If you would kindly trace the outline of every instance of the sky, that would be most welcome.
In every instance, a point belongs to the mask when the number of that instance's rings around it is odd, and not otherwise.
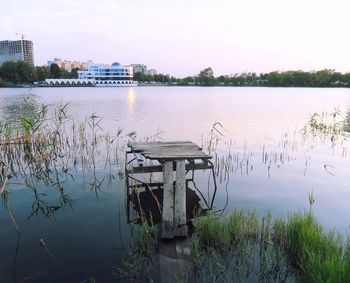
[[[343,72],[350,72],[350,38],[349,34],[350,22],[350,1],[346,0],[189,0],[83,0],[0,0],[0,40],[12,40],[21,38],[14,33],[26,34],[26,39],[33,41],[35,65],[42,65],[56,57],[69,60],[92,61],[99,63],[111,63],[117,61],[124,65],[140,63],[159,72],[179,77],[192,76],[207,67],[212,67],[215,76],[246,72],[260,72],[295,70],[313,71],[328,68]]]

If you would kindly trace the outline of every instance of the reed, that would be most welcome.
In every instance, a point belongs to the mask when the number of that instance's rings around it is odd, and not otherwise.
[[[279,218],[273,219],[269,213],[265,214],[260,221],[253,210],[247,213],[240,211],[235,211],[229,217],[217,218],[213,215],[204,216],[195,221],[195,232],[192,236],[191,243],[191,250],[194,264],[197,269],[206,269],[209,277],[213,280],[224,273],[222,266],[230,266],[230,261],[236,260],[236,268],[248,269],[250,264],[254,270],[254,262],[248,262],[246,256],[255,255],[260,263],[259,274],[266,279],[277,275],[281,278],[298,278],[306,282],[350,282],[350,240],[344,241],[342,237],[334,232],[325,232],[321,225],[317,222],[310,211],[290,214],[287,219]],[[310,206],[314,201],[313,195],[310,194]],[[247,261],[243,268],[239,263]],[[219,263],[213,265],[213,259]],[[224,270],[229,273],[229,269]]]
[[[145,222],[139,225],[135,224],[131,224],[131,240],[129,248],[128,253],[121,267],[114,267],[114,276],[120,279],[124,279],[131,282],[148,282],[152,277],[155,267],[157,245],[158,235],[158,230],[157,226]]]
[[[342,237],[334,232],[325,232],[322,227],[315,219],[311,213],[295,213],[290,215],[286,227],[286,232],[287,240],[284,246],[292,263],[300,270],[301,276],[310,282],[350,282],[350,250],[349,241],[344,242]]]
[[[21,184],[33,191],[33,198],[32,211],[28,218],[37,215],[48,217],[53,215],[65,206],[72,207],[74,203],[64,186],[68,178],[73,179],[76,172],[80,171],[84,176],[87,170],[91,180],[84,180],[83,189],[87,185],[98,196],[106,182],[111,183],[113,171],[111,167],[115,164],[120,165],[119,157],[125,149],[126,138],[127,134],[122,133],[122,129],[117,129],[115,133],[106,133],[100,126],[101,119],[94,114],[82,121],[74,121],[69,112],[69,103],[63,104],[56,107],[40,103],[39,98],[32,95],[25,95],[22,99],[16,100],[9,106],[8,115],[4,120],[0,120],[0,191],[2,200],[16,229],[19,230],[10,209],[11,199],[11,188],[13,184]],[[41,191],[49,186],[57,190],[58,200],[47,201],[46,194]],[[96,170],[100,170],[107,169],[106,176],[100,177]]]

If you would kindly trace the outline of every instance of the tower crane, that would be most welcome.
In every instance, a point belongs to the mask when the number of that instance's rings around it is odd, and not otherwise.
[[[25,36],[26,38],[26,35],[21,33],[14,33],[17,35],[21,36],[22,41],[24,38]]]

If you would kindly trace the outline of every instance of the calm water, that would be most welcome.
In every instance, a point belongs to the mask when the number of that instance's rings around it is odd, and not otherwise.
[[[0,89],[0,118],[14,118],[16,112],[23,111],[23,95],[30,93],[37,95],[37,100],[53,107],[70,101],[69,112],[76,121],[82,121],[93,114],[101,117],[101,128],[106,132],[114,133],[121,127],[124,133],[136,131],[136,139],[140,140],[157,135],[166,140],[191,140],[201,145],[205,143],[213,124],[218,121],[223,125],[222,136],[217,149],[220,158],[225,157],[229,180],[222,170],[218,177],[219,189],[214,206],[221,210],[227,204],[224,214],[238,208],[255,209],[259,215],[269,210],[274,216],[286,216],[289,212],[301,209],[308,209],[308,193],[314,192],[315,203],[312,209],[321,223],[328,229],[335,229],[344,234],[349,233],[350,217],[350,177],[348,170],[350,163],[350,143],[342,136],[332,137],[320,135],[302,134],[301,130],[308,122],[313,113],[331,113],[338,106],[344,118],[350,116],[350,89],[262,88],[223,88],[141,87],[136,88],[66,88]],[[127,251],[130,232],[127,224],[124,196],[125,188],[123,179],[119,179],[120,164],[115,160],[106,168],[102,162],[92,171],[77,170],[63,180],[63,185],[72,202],[62,204],[62,197],[55,189],[40,182],[37,195],[23,183],[15,178],[9,182],[9,199],[12,213],[22,231],[19,238],[5,208],[0,214],[0,282],[66,282],[79,282],[92,277],[99,282],[113,282],[112,269],[120,264]],[[207,177],[200,177],[198,184],[206,193]],[[41,238],[45,240],[49,252],[38,243]],[[101,186],[97,189],[93,186],[97,183]],[[44,208],[36,210],[38,204]]]

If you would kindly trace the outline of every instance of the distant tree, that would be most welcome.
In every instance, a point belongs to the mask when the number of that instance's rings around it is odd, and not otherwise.
[[[206,86],[210,86],[214,85],[215,80],[213,71],[211,67],[209,67],[201,71],[200,72],[198,75],[198,80],[200,84]]]
[[[181,85],[185,85],[183,86],[190,85],[194,85],[195,81],[195,78],[193,76],[189,76],[187,77],[186,77],[182,79],[181,80],[178,84]]]
[[[44,81],[45,79],[50,77],[50,69],[46,66],[36,66],[34,70],[34,80],[37,81]]]
[[[288,71],[280,73],[279,74],[279,83],[278,85],[283,87],[294,86],[293,73],[294,72]]]
[[[164,82],[167,83],[170,81],[170,77],[167,73],[167,75],[164,75]]]
[[[141,81],[142,73],[140,72],[135,72],[133,76],[133,80],[137,81]]]
[[[225,83],[227,79],[227,76],[222,75],[218,77],[217,76],[217,81],[221,83]]]
[[[346,73],[342,75],[342,78],[344,85],[350,86],[350,73]]]
[[[2,64],[0,68],[0,75],[4,80],[8,82],[17,83],[19,82],[19,78],[17,72],[17,66],[16,62],[11,61],[7,61]]]
[[[280,73],[276,71],[268,73],[267,78],[267,80],[266,85],[269,86],[280,86]]]
[[[336,72],[334,71],[331,75],[331,84],[335,86],[342,86],[344,82],[343,81],[343,77],[341,73],[340,72]]]
[[[334,70],[326,69],[319,71],[316,72],[316,82],[317,86],[322,87],[330,86],[331,85],[331,81],[332,75],[334,72]]]
[[[65,78],[63,79],[71,78],[71,73],[66,70],[62,68],[60,68],[60,74],[61,74],[60,78]]]
[[[50,65],[50,69],[51,77],[56,79],[61,78],[61,70],[59,66],[56,64],[54,63]]]
[[[17,61],[19,62],[16,62],[17,73],[19,81],[23,83],[32,83],[34,79],[34,69],[32,65],[26,62],[22,61]]]
[[[304,71],[298,70],[300,71],[293,71],[291,72],[293,79],[293,85],[298,87],[302,87],[308,84],[309,79],[308,77],[308,73],[302,72]]]
[[[78,78],[78,74],[79,68],[73,68],[70,74],[70,78]]]

